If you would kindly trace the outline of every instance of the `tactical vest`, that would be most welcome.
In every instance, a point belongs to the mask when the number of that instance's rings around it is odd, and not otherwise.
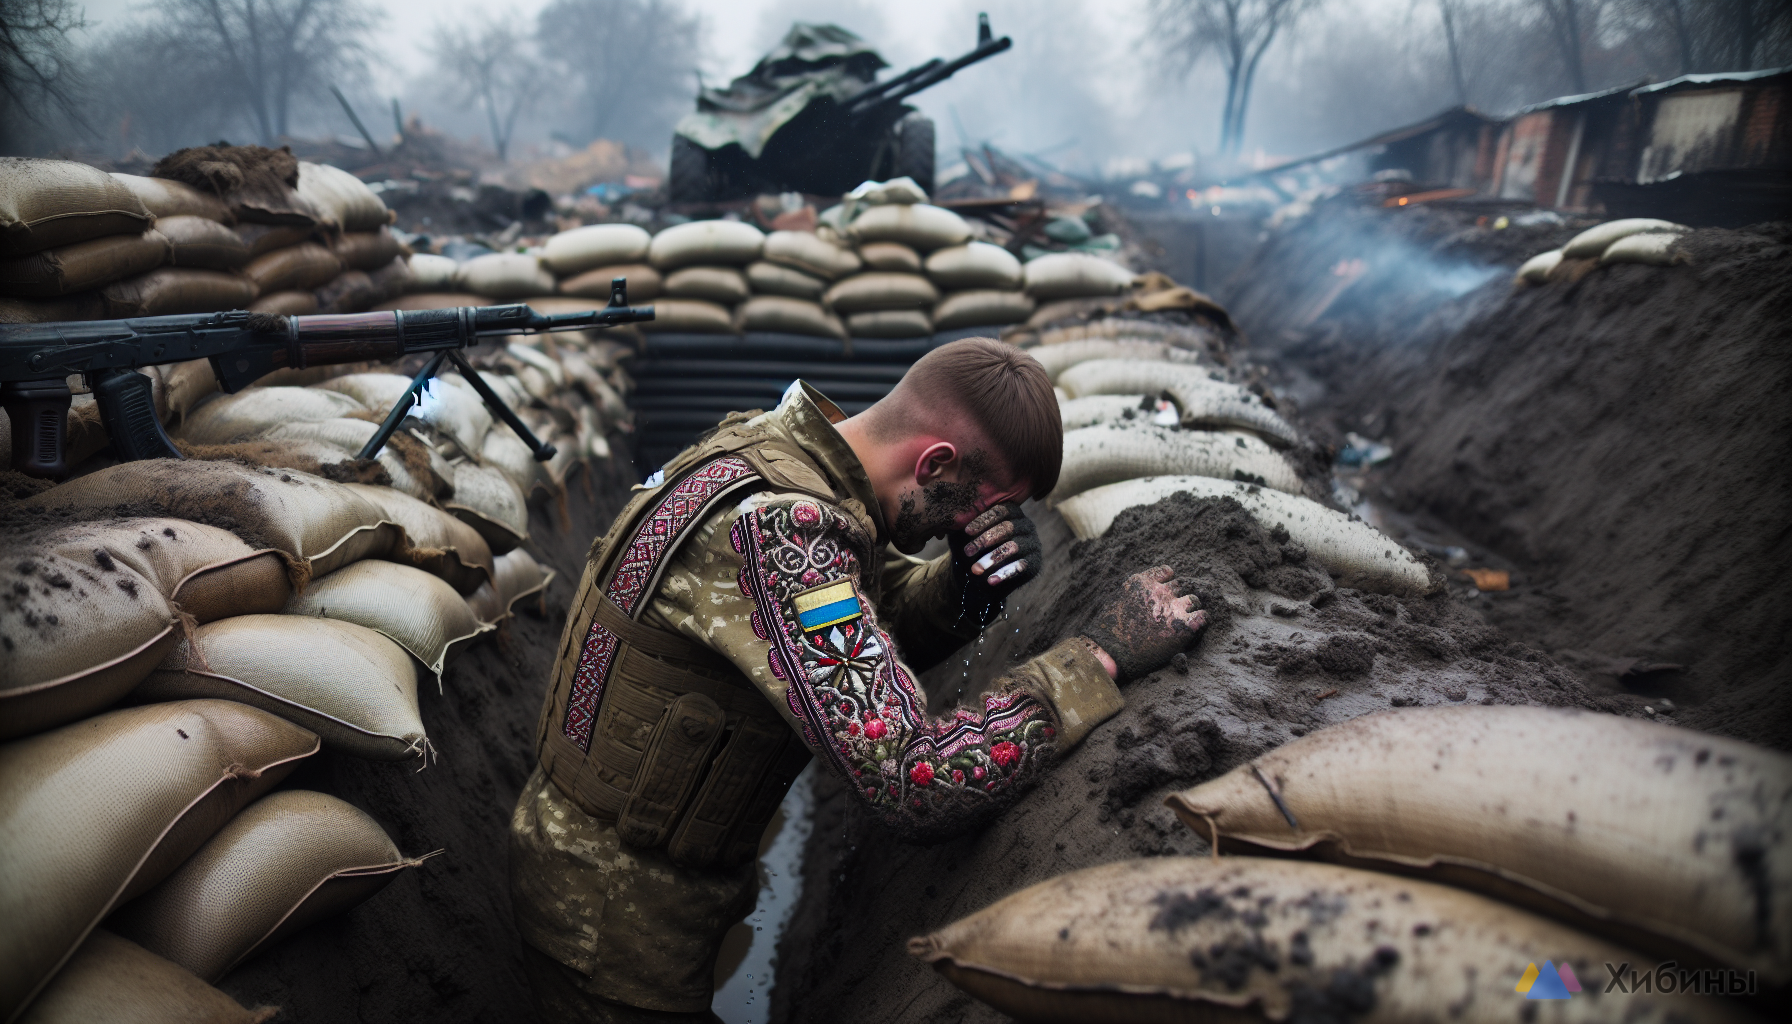
[[[672,858],[687,865],[735,865],[755,857],[763,831],[795,778],[812,754],[763,693],[723,656],[679,634],[639,622],[675,549],[722,503],[758,490],[796,491],[835,503],[845,496],[803,485],[779,467],[794,460],[825,482],[827,476],[809,455],[779,437],[745,424],[746,414],[735,414],[710,437],[667,463],[661,482],[636,494],[592,551],[562,641],[538,729],[537,753],[545,774],[570,801],[600,820],[613,821],[623,842],[642,848],[665,847]]]

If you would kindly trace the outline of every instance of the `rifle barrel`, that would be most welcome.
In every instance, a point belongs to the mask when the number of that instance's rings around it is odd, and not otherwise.
[[[895,103],[948,79],[958,70],[1010,49],[1013,45],[1010,37],[1005,36],[981,45],[972,51],[950,62],[927,69],[925,65],[914,70],[920,73],[897,89],[863,103],[854,102],[848,111],[849,116],[856,118],[865,116],[877,109]]]

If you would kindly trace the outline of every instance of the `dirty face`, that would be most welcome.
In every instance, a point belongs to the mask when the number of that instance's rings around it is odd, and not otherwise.
[[[891,541],[899,551],[910,554],[920,551],[929,540],[962,530],[984,511],[997,504],[1024,501],[1031,491],[1027,484],[1012,480],[1005,469],[998,469],[982,450],[967,454],[952,471],[925,485],[910,485],[900,496],[896,513],[890,520]]]

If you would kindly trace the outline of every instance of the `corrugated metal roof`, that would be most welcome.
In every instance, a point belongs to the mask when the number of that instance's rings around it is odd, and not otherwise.
[[[1792,65],[1749,72],[1718,73],[1685,75],[1657,84],[1640,86],[1634,90],[1634,94],[1653,93],[1683,87],[1734,82],[1745,82],[1792,73]]]
[[[1543,110],[1571,106],[1633,92],[1638,90],[1638,85],[1623,85],[1596,92],[1555,98],[1551,100],[1521,108],[1511,116],[1515,118]]]

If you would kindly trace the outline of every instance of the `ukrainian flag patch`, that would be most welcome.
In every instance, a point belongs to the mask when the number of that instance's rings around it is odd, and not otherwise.
[[[862,614],[860,600],[850,580],[841,580],[798,593],[793,598],[800,625],[805,633],[811,633],[860,618]]]

